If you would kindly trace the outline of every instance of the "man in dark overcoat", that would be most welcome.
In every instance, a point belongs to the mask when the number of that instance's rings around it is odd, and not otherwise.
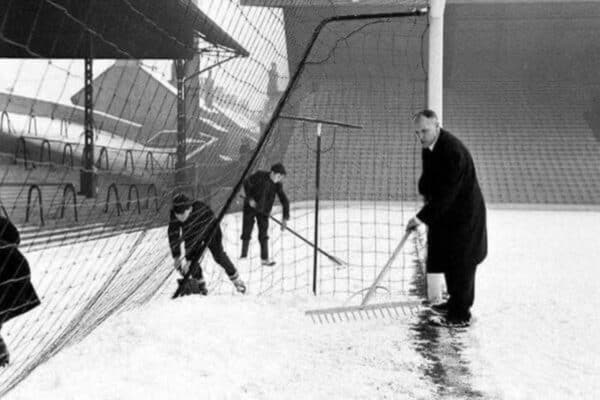
[[[432,319],[432,324],[448,326],[468,326],[471,316],[470,309],[474,302],[475,276],[477,266],[485,259],[487,252],[486,211],[484,200],[479,186],[473,161],[469,151],[461,141],[447,131],[441,128],[436,113],[430,110],[424,110],[416,114],[414,121],[415,133],[423,146],[422,153],[423,169],[418,186],[425,203],[418,213],[407,223],[407,230],[412,230],[422,223],[427,224],[427,260],[426,265],[428,273],[443,273],[449,296],[448,302],[430,307],[441,316]]]
[[[18,248],[20,241],[20,236],[17,229],[8,218],[0,216],[0,326],[13,318],[25,313],[39,305],[40,301],[31,282],[31,275],[29,265],[27,261]],[[9,352],[1,336],[0,337],[0,366],[6,365],[9,361]]]

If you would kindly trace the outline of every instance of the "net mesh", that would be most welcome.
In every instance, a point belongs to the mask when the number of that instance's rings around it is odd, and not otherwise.
[[[261,266],[255,230],[248,261],[237,261],[242,220],[240,200],[231,201],[244,172],[268,169],[273,162],[283,162],[288,172],[284,188],[292,203],[290,229],[312,242],[315,228],[316,123],[285,118],[291,116],[322,120],[318,246],[346,262],[340,267],[321,254],[318,258],[317,293],[347,296],[368,286],[392,253],[415,206],[420,151],[408,129],[411,114],[424,106],[425,82],[423,39],[427,29],[427,17],[390,15],[331,21],[312,37],[322,20],[337,15],[406,11],[419,4],[361,6],[329,1],[312,6],[249,7],[234,1],[176,2],[173,20],[192,25],[200,13],[212,21],[204,31],[196,27],[189,38],[158,20],[157,12],[136,1],[123,0],[115,10],[128,13],[131,25],[139,28],[160,51],[190,52],[190,58],[178,64],[167,57],[134,57],[146,50],[122,32],[107,31],[73,1],[48,0],[25,2],[9,1],[0,6],[0,48],[2,52],[0,86],[0,199],[3,213],[21,232],[20,253],[26,258],[41,306],[4,324],[1,333],[11,353],[11,365],[0,371],[0,396],[12,388],[39,364],[81,338],[114,313],[172,293],[176,287],[166,233],[172,195],[183,192],[207,203],[219,215],[229,205],[221,224],[224,245],[252,294],[309,293],[313,283],[313,248],[272,221],[269,232],[271,254],[278,266]],[[38,38],[49,14],[60,17],[58,24],[78,27],[82,39],[71,37],[70,46],[78,49],[90,41],[95,48],[114,56],[93,61],[93,168],[85,168],[86,143],[85,72],[82,57],[66,51],[61,36]],[[412,243],[396,261],[384,284],[393,296],[413,296],[416,257],[423,243]],[[209,254],[201,262],[212,293],[233,293],[233,286]],[[15,246],[2,242],[2,272],[15,273],[7,254],[15,254]],[[182,140],[178,135],[178,109],[185,108],[185,157],[181,157]],[[82,175],[95,177],[94,193],[86,196]],[[178,106],[177,77],[183,75],[185,96]],[[345,128],[331,121],[357,125],[362,129]],[[271,216],[281,219],[281,208],[277,204]],[[74,58],[50,58],[47,54],[67,54]],[[90,0],[89,10],[99,5]]]
[[[338,267],[325,255],[319,253],[318,294],[350,294],[368,285],[388,259],[402,234],[404,224],[414,211],[416,198],[415,180],[421,153],[409,131],[412,113],[424,105],[425,74],[422,65],[421,40],[427,21],[423,17],[342,21],[329,24],[310,53],[303,71],[294,85],[269,138],[255,165],[255,169],[267,170],[274,162],[282,162],[290,172],[285,182],[285,191],[293,201],[290,226],[302,236],[313,241],[315,221],[316,146],[318,123],[289,119],[297,116],[321,120],[320,187],[319,246],[348,263],[346,267]],[[294,291],[301,287],[308,289],[312,286],[313,248],[288,233],[274,229],[270,231],[273,256],[282,266],[266,273],[260,264],[256,234],[251,244],[255,251],[250,264],[250,284],[257,280],[260,292],[279,291]],[[412,265],[413,256],[404,253],[387,279],[386,286],[406,296],[412,276],[404,269]],[[240,215],[231,215],[230,245],[237,250],[242,223]],[[335,121],[363,127],[359,129],[336,126]],[[274,217],[281,219],[281,209],[277,208]]]

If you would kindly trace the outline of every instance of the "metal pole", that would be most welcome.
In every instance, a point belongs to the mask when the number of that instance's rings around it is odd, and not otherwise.
[[[437,113],[439,122],[443,125],[443,52],[444,48],[443,43],[445,0],[431,0],[429,19],[430,23],[429,30],[429,40],[428,61],[427,104],[428,108],[433,110]],[[442,290],[444,278],[444,274],[434,273],[427,273],[427,283],[428,299],[433,303],[441,302],[442,297]]]
[[[439,122],[442,123],[443,119],[443,52],[444,48],[443,43],[443,39],[445,0],[431,0],[429,20],[430,23],[428,35],[428,43],[429,47],[428,58],[427,106],[428,108],[434,110],[438,116]]]
[[[184,78],[186,82],[191,79],[200,75],[205,72],[210,70],[218,66],[236,58],[240,56],[237,54],[235,55],[230,57],[224,60],[217,62],[214,64],[208,67],[203,69],[199,69],[188,76]]]
[[[177,142],[176,163],[175,182],[176,186],[179,190],[183,189],[186,181],[185,177],[186,155],[186,117],[184,85],[185,75],[185,64],[184,60],[179,59],[175,61],[175,66],[177,82]]]
[[[84,59],[84,140],[83,163],[83,171],[81,171],[80,180],[81,192],[88,198],[93,198],[96,194],[96,183],[94,167],[94,133],[93,110],[93,59],[91,56]]]
[[[317,139],[316,162],[315,192],[315,210],[314,233],[314,241],[313,264],[313,292],[315,296],[317,293],[317,275],[318,253],[318,239],[319,217],[319,199],[320,177],[320,166],[321,144],[321,138],[322,124],[318,122],[317,127]]]

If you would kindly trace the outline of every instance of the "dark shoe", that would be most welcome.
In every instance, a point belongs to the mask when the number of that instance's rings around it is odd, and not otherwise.
[[[429,319],[429,324],[434,326],[452,328],[464,328],[470,326],[470,321],[468,320],[449,319],[445,317],[439,316],[434,316]]]
[[[206,296],[208,293],[205,282],[193,278],[189,278],[184,284],[183,279],[183,278],[177,280],[181,288],[181,295],[183,296],[185,295],[198,294]]]
[[[262,265],[265,266],[273,266],[277,263],[273,260],[267,259],[262,259],[261,262]]]
[[[10,357],[8,349],[2,337],[0,335],[0,367],[3,367],[7,365],[10,361]]]
[[[269,252],[268,239],[266,239],[262,238],[264,239],[259,239],[260,247],[260,256],[262,260],[268,260],[269,258]]]
[[[430,310],[434,313],[438,315],[446,316],[448,312],[448,302],[444,302],[442,303],[435,304],[430,306]]]
[[[197,294],[205,296],[209,293],[208,292],[206,285],[205,281],[194,280],[194,283],[192,284],[193,290],[193,294]]]

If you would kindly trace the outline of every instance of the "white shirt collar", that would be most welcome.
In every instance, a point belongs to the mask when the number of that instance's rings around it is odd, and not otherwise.
[[[438,140],[440,135],[441,131],[440,131],[435,139],[429,147],[428,145],[428,149],[431,151],[433,151],[434,147]]]

